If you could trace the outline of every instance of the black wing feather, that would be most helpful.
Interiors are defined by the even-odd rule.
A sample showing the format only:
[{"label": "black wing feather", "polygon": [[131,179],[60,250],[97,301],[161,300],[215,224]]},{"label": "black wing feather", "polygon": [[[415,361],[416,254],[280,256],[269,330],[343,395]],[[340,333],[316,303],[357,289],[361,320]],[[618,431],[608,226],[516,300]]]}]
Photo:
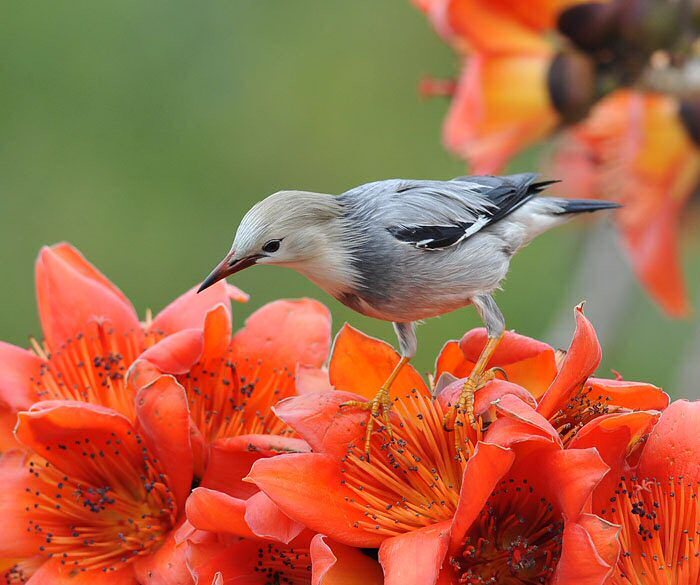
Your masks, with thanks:
[{"label": "black wing feather", "polygon": [[470,236],[468,230],[478,222],[473,233],[506,217],[538,194],[548,186],[559,181],[545,181],[535,182],[538,175],[533,173],[525,173],[501,177],[490,176],[460,177],[452,180],[479,185],[484,188],[479,194],[493,204],[493,209],[486,211],[474,222],[456,222],[451,225],[404,225],[393,226],[387,229],[397,240],[424,249],[436,250],[446,248],[454,245]]}]

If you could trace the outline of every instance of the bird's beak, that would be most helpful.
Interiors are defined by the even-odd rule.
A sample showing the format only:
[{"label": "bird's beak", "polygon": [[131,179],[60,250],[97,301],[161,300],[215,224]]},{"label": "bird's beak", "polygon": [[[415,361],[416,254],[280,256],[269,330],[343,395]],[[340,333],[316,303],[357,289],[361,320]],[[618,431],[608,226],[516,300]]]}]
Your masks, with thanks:
[{"label": "bird's beak", "polygon": [[208,288],[217,282],[256,263],[260,257],[259,255],[237,258],[235,254],[235,250],[232,250],[213,270],[202,283],[197,292],[201,292]]}]

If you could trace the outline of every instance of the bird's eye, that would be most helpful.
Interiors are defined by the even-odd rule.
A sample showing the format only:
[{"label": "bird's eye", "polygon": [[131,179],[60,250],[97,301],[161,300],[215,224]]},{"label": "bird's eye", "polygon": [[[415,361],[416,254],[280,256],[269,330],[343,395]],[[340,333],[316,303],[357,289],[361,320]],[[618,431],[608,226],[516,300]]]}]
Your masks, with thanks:
[{"label": "bird's eye", "polygon": [[274,253],[278,251],[280,247],[281,240],[271,240],[266,242],[262,248],[263,251],[267,253]]}]

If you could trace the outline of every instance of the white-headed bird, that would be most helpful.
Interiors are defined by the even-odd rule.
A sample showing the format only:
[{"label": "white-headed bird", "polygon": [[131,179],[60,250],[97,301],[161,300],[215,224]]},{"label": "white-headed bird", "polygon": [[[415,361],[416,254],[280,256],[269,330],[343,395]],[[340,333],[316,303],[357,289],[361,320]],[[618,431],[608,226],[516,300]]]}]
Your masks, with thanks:
[{"label": "white-headed bird", "polygon": [[538,181],[535,173],[502,176],[465,176],[446,181],[391,179],[364,184],[338,196],[304,191],[282,191],[271,195],[250,209],[238,227],[231,250],[206,279],[199,290],[252,265],[263,264],[285,266],[298,271],[348,307],[364,315],[392,322],[397,333],[402,359],[371,402],[346,402],[347,407],[359,407],[370,411],[365,444],[367,454],[375,418],[381,415],[389,435],[390,387],[405,364],[417,353],[416,322],[473,304],[486,328],[489,338],[457,402],[446,414],[444,426],[452,425],[459,412],[474,426],[474,392],[496,374],[486,367],[505,330],[505,320],[492,296],[508,273],[511,257],[538,235],[576,214],[619,207],[612,202],[537,197],[540,192],[555,181]]}]

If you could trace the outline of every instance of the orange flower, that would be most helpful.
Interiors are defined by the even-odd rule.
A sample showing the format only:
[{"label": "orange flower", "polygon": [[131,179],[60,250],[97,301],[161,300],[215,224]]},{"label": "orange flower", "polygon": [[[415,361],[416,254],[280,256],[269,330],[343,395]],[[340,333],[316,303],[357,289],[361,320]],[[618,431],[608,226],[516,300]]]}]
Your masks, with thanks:
[{"label": "orange flower", "polygon": [[444,141],[448,149],[469,160],[474,174],[493,174],[499,172],[513,155],[550,134],[559,122],[559,115],[554,108],[549,94],[548,77],[553,61],[553,52],[545,45],[539,50],[522,54],[492,55],[484,53],[475,54],[468,59],[444,124]]},{"label": "orange flower", "polygon": [[[324,374],[319,367],[326,361],[330,347],[331,320],[329,310],[318,302],[306,299],[294,301],[275,301],[256,311],[233,337],[230,313],[221,305],[208,312],[203,330],[190,329],[170,336],[147,350],[134,364],[129,374],[129,384],[137,389],[147,385],[162,374],[173,374],[185,392],[193,425],[196,459],[196,476],[201,477],[210,455],[208,451],[210,444],[214,460],[226,451],[229,465],[235,465],[241,479],[246,474],[252,462],[270,450],[262,446],[272,440],[268,435],[289,435],[292,431],[274,416],[272,408],[278,401],[297,393],[299,375],[309,384],[309,379]],[[297,450],[294,440],[287,448],[281,437],[275,444],[282,450]]]},{"label": "orange flower", "polygon": [[687,583],[700,583],[700,506],[700,466],[697,455],[699,447],[697,428],[700,423],[700,403],[681,400],[673,403],[659,416],[659,412],[631,413],[602,417],[586,428],[571,446],[596,447],[611,469],[609,476],[597,487],[593,501],[594,511],[622,528],[620,535],[621,552],[614,576],[609,582],[613,585]]},{"label": "orange flower", "polygon": [[131,419],[135,417],[134,392],[125,385],[124,376],[128,368],[141,352],[160,338],[185,329],[203,326],[204,317],[211,307],[222,303],[230,312],[229,299],[244,300],[248,298],[240,291],[223,283],[201,295],[196,295],[194,289],[186,293],[145,324],[140,322],[132,305],[123,293],[69,244],[60,244],[40,251],[36,267],[36,278],[40,320],[45,338],[44,345],[35,344],[33,352],[0,341],[0,410],[9,425],[13,425],[16,411],[25,409],[38,400],[56,399],[75,400],[113,408]]},{"label": "orange flower", "polygon": [[[582,185],[588,195],[621,201],[625,205],[616,216],[636,274],[656,301],[671,315],[685,316],[690,309],[682,273],[678,243],[680,217],[689,199],[700,180],[700,152],[681,123],[677,100],[668,96],[620,90],[600,102],[593,110],[591,117],[568,133],[561,152],[555,160],[555,171],[567,176],[572,171],[581,180],[571,181],[567,188],[575,189]],[[572,196],[585,195],[576,191]]]},{"label": "orange flower", "polygon": [[28,450],[8,452],[0,460],[0,474],[3,484],[0,500],[4,524],[0,544],[0,557],[23,559],[6,573],[6,578],[35,571],[33,583],[86,583],[100,575],[114,583],[147,582],[153,572],[173,582],[188,575],[184,563],[184,550],[175,546],[173,530],[181,521],[192,478],[192,458],[185,396],[176,385],[164,377],[138,394],[134,422],[122,414],[98,405],[68,401],[45,401],[19,414],[16,437]]},{"label": "orange flower", "polygon": [[[394,440],[386,442],[384,434],[373,434],[370,464],[361,449],[366,418],[362,413],[340,412],[339,404],[358,396],[341,390],[289,398],[274,408],[278,416],[298,432],[312,447],[313,453],[288,454],[255,462],[248,476],[287,516],[342,543],[355,546],[378,547],[387,583],[435,583],[446,555],[451,563],[444,563],[462,575],[472,570],[454,560],[462,554],[471,522],[464,513],[468,502],[480,502],[482,507],[501,480],[510,481],[508,473],[515,460],[537,450],[537,461],[546,461],[550,452],[563,453],[557,432],[526,403],[535,404],[529,392],[514,384],[496,380],[476,393],[476,412],[492,419],[494,409],[508,420],[492,424],[485,438],[482,431],[462,426],[463,453],[456,453],[452,434],[442,427],[442,414],[460,389],[460,381],[447,387],[433,400],[414,371],[409,370],[394,388],[398,396],[392,411]],[[572,531],[599,531],[592,519],[577,521],[586,501],[604,469],[593,450],[555,456],[561,476],[553,471],[546,490],[537,483],[537,495],[514,503],[521,513],[542,512],[533,502],[546,495],[573,499],[565,513],[572,518]],[[337,338],[330,368],[332,382],[363,388],[367,371],[353,358],[368,354],[381,370],[389,370],[398,358],[383,343],[346,328]],[[539,537],[534,531],[513,535],[511,513],[517,516],[518,511],[509,509],[503,520],[510,525],[501,532],[497,544],[485,554],[492,560],[500,557],[495,548],[512,545],[519,538],[526,543],[522,551],[523,565],[553,572],[559,559],[563,531],[544,529],[551,522],[545,508]],[[573,470],[565,463],[570,458],[587,480],[566,478],[572,493],[557,483]],[[478,561],[487,573],[500,574],[501,569],[484,557]],[[590,545],[579,555],[586,563],[594,552]],[[563,508],[552,508],[551,514],[561,520],[563,529]],[[373,371],[368,379],[383,376],[383,371]],[[574,575],[580,574],[580,565],[570,569]],[[533,553],[535,545],[543,550],[542,555]],[[535,469],[532,458],[524,468]],[[526,580],[530,574],[526,571],[519,575]]]}]

